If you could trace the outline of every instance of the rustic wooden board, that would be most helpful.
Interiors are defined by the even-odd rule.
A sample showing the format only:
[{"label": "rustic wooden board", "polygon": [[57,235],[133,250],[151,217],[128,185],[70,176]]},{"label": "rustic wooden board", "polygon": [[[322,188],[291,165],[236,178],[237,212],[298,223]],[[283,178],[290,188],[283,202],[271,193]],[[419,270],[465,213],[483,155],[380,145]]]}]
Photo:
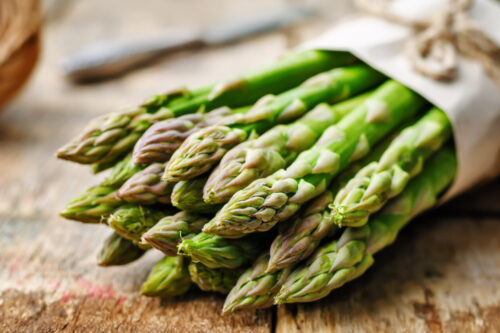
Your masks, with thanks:
[{"label": "rustic wooden board", "polygon": [[315,303],[280,307],[278,311],[277,331],[282,332],[396,332],[407,331],[430,332],[497,332],[500,327],[500,246],[498,239],[500,224],[498,219],[464,218],[448,218],[436,212],[418,219],[408,226],[393,245],[375,256],[375,264],[363,277],[330,294],[326,299]]},{"label": "rustic wooden board", "polygon": [[[0,116],[0,242],[0,332],[39,331],[154,331],[223,332],[231,330],[253,332],[305,330],[370,331],[434,330],[453,331],[493,331],[500,329],[500,296],[497,291],[500,272],[498,237],[500,225],[499,182],[481,188],[445,206],[410,226],[395,245],[376,257],[377,264],[361,279],[336,292],[324,302],[268,310],[244,312],[233,316],[219,316],[223,296],[192,292],[188,296],[168,301],[159,301],[138,295],[138,289],[159,254],[152,251],[139,261],[123,267],[103,268],[95,266],[95,257],[107,231],[104,226],[86,225],[64,221],[56,214],[68,200],[88,186],[99,181],[86,168],[55,160],[53,155],[58,146],[77,132],[90,118],[125,105],[133,105],[150,95],[182,84],[197,85],[223,78],[270,61],[301,41],[317,33],[328,24],[328,19],[338,18],[351,10],[350,0],[337,1],[333,11],[329,1],[312,1],[323,9],[324,17],[314,23],[254,38],[246,42],[199,52],[184,52],[114,81],[85,86],[72,86],[61,77],[59,65],[64,55],[93,40],[124,35],[139,37],[173,26],[202,26],[234,15],[277,6],[285,2],[216,0],[169,1],[150,0],[147,7],[134,0],[72,1],[49,22],[44,33],[44,51],[39,68],[23,95]],[[160,12],[162,16],[150,15]]]}]

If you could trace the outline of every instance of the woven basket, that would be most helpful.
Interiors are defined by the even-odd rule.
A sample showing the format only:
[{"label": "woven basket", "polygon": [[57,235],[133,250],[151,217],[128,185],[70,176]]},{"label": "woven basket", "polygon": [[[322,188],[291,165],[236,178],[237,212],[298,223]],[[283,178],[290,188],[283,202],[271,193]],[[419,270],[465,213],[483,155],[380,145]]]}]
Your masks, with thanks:
[{"label": "woven basket", "polygon": [[39,52],[41,17],[41,12],[39,0],[0,0],[0,108],[15,95],[27,80],[35,65]]}]

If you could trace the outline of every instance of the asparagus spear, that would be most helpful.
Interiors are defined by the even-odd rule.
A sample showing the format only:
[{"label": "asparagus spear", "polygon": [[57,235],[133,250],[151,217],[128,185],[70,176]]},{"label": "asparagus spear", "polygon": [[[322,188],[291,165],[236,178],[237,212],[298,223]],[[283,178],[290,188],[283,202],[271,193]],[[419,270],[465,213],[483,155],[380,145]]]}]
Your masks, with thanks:
[{"label": "asparagus spear", "polygon": [[175,256],[177,253],[177,245],[184,239],[194,236],[194,234],[201,232],[202,227],[209,219],[200,216],[182,211],[172,216],[167,216],[158,221],[152,228],[142,235],[142,239],[168,256]]},{"label": "asparagus spear", "polygon": [[223,308],[223,313],[228,314],[243,309],[252,309],[268,307],[273,304],[273,298],[280,289],[290,273],[292,269],[288,268],[272,273],[266,273],[266,267],[268,266],[269,254],[266,252],[258,257],[252,267],[248,269],[241,275],[236,284],[231,290],[225,301]]},{"label": "asparagus spear", "polygon": [[138,247],[131,241],[123,238],[114,231],[105,241],[102,248],[99,253],[98,258],[98,264],[101,266],[107,266],[124,265],[134,261],[141,257],[145,252],[144,250]]},{"label": "asparagus spear", "polygon": [[188,269],[188,263],[187,259],[180,256],[174,257],[166,257],[159,261],[153,268],[141,289],[141,294],[153,297],[169,297],[181,295],[187,292],[190,288],[192,284]]},{"label": "asparagus spear", "polygon": [[209,268],[200,263],[195,262],[191,262],[188,267],[189,272],[192,282],[196,284],[202,291],[213,291],[225,294],[227,294],[236,283],[241,273],[241,270],[237,269],[218,268],[218,269]]},{"label": "asparagus spear", "polygon": [[365,65],[358,65],[334,69],[317,75],[306,81],[299,86],[277,96],[268,95],[259,100],[249,111],[235,118],[234,122],[223,125],[210,126],[194,133],[189,137],[185,141],[173,155],[165,171],[165,178],[170,181],[187,180],[207,172],[222,158],[227,151],[250,137],[252,133],[260,134],[279,123],[285,123],[295,120],[317,104],[324,102],[335,102],[357,94],[362,91],[370,88],[381,82],[384,78],[381,74]]},{"label": "asparagus spear", "polygon": [[251,104],[264,95],[270,93],[279,93],[295,86],[315,74],[337,66],[344,66],[353,62],[355,58],[345,53],[340,53],[320,51],[304,51],[289,56],[259,70],[248,73],[236,79],[192,90],[181,88],[156,96],[136,109],[131,111],[109,114],[96,119],[89,124],[76,138],[58,150],[57,154],[59,158],[83,164],[102,163],[107,164],[118,160],[132,149],[134,145],[144,132],[155,122],[195,112],[201,108],[209,110],[222,106],[236,107]]},{"label": "asparagus spear", "polygon": [[331,207],[334,220],[339,226],[349,226],[358,227],[364,225],[371,214],[379,210],[388,200],[401,192],[409,181],[421,171],[425,159],[438,150],[451,135],[451,125],[443,111],[433,108],[416,123],[403,131],[388,148],[378,162],[374,162],[360,170],[338,193]]},{"label": "asparagus spear", "polygon": [[156,209],[147,207],[130,204],[120,206],[113,214],[108,217],[108,225],[124,238],[140,243],[142,234],[148,230],[166,215],[170,215],[169,212],[160,211]]},{"label": "asparagus spear", "polygon": [[113,187],[101,186],[95,186],[88,189],[84,192],[68,203],[60,214],[63,217],[67,219],[88,223],[100,223],[105,221],[106,217],[124,202],[115,197],[116,191]]},{"label": "asparagus spear", "polygon": [[133,165],[131,154],[127,157],[115,165],[108,176],[98,185],[91,187],[71,201],[60,214],[62,216],[68,219],[89,223],[99,223],[106,219],[115,209],[125,202],[116,195],[116,190],[125,182],[135,174],[141,170],[142,166]]},{"label": "asparagus spear", "polygon": [[295,161],[285,170],[280,170],[268,177],[254,181],[244,189],[237,192],[231,199],[204,228],[204,232],[232,238],[237,238],[249,233],[268,230],[276,224],[289,218],[305,203],[325,191],[334,176],[350,163],[360,159],[370,151],[370,147],[382,139],[399,124],[411,117],[425,104],[424,99],[398,82],[390,80],[375,90],[371,97],[345,117],[337,124],[329,127],[313,148],[301,153]]},{"label": "asparagus spear", "polygon": [[142,165],[138,165],[134,164],[131,153],[125,157],[125,158],[114,165],[109,174],[99,185],[104,186],[112,187],[117,189],[130,178],[135,174],[143,169],[145,167]]},{"label": "asparagus spear", "polygon": [[455,176],[457,164],[454,152],[448,148],[443,148],[425,165],[422,173],[413,179],[401,194],[396,197],[364,226],[360,228],[347,228],[339,239],[326,244],[317,250],[308,263],[293,271],[275,298],[275,304],[313,301],[324,297],[337,288],[361,275],[373,262],[372,255],[388,245],[392,244],[401,228],[409,222],[412,218],[435,205],[439,194],[450,185]]},{"label": "asparagus spear", "polygon": [[214,213],[221,206],[205,203],[203,199],[203,188],[207,180],[207,177],[200,177],[189,180],[176,182],[172,192],[171,201],[173,206],[185,211],[194,212],[199,214]]},{"label": "asparagus spear", "polygon": [[[225,314],[243,309],[267,307],[273,304],[273,299],[289,275],[294,264],[309,255],[314,249],[322,238],[332,235],[337,230],[336,226],[329,217],[327,205],[333,201],[333,195],[338,187],[360,168],[360,165],[379,158],[383,152],[388,146],[391,140],[389,138],[380,144],[360,163],[353,164],[339,176],[335,183],[330,189],[314,200],[302,214],[303,218],[298,218],[288,230],[292,229],[292,232],[287,231],[276,238],[272,244],[270,253],[265,253],[254,263],[253,267],[247,270],[239,280],[236,287],[231,291],[225,302],[223,309]],[[279,243],[283,242],[282,249]],[[308,231],[309,226],[312,230]],[[295,243],[293,238],[297,239]]]},{"label": "asparagus spear", "polygon": [[268,131],[258,138],[239,145],[229,151],[223,158],[218,166],[211,174],[204,188],[204,202],[214,204],[227,202],[235,192],[242,189],[256,179],[265,177],[293,162],[299,153],[313,146],[324,130],[338,121],[369,97],[369,92],[362,95],[337,104],[332,106],[323,103],[317,106],[300,119],[288,125],[278,125]]},{"label": "asparagus spear", "polygon": [[171,195],[174,184],[165,181],[160,177],[163,173],[165,166],[163,163],[154,163],[135,174],[123,184],[117,192],[117,197],[127,202],[131,203],[149,205],[156,203],[167,204],[171,203]]},{"label": "asparagus spear", "polygon": [[216,124],[236,113],[248,111],[248,107],[233,109],[226,107],[222,107],[206,113],[201,113],[189,114],[175,118],[164,120],[153,124],[141,137],[134,147],[133,152],[133,159],[135,164],[148,164],[156,162],[162,163],[167,161],[175,151],[187,137],[199,129]]},{"label": "asparagus spear", "polygon": [[234,240],[228,239],[218,236],[209,235],[204,233],[200,233],[191,238],[185,239],[178,245],[178,252],[191,257],[193,261],[201,263],[210,268],[228,268],[233,269],[241,266],[249,262],[254,259],[264,245],[261,239],[254,237],[250,237],[238,240]]},{"label": "asparagus spear", "polygon": [[[368,155],[358,162],[352,164],[337,177],[334,180],[326,191],[310,202],[300,215],[294,218],[289,223],[283,224],[278,235],[273,242],[271,246],[269,263],[267,268],[267,272],[274,272],[290,266],[310,256],[324,238],[328,238],[334,235],[338,229],[331,216],[329,206],[334,200],[336,194],[361,168],[374,161],[379,160],[382,155],[386,150],[401,130],[397,130],[381,142],[377,144],[374,148]],[[403,124],[400,128],[405,128],[407,124]],[[415,122],[409,120],[408,123],[411,124]]]}]

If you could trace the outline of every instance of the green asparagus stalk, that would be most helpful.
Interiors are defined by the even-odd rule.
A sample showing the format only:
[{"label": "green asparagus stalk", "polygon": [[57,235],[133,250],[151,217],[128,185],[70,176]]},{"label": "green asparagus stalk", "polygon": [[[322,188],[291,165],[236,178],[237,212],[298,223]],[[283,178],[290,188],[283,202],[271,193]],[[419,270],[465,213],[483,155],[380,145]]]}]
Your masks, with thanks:
[{"label": "green asparagus stalk", "polygon": [[253,260],[257,254],[261,251],[264,243],[261,238],[249,237],[238,240],[227,239],[219,236],[209,235],[204,233],[200,233],[191,238],[185,239],[179,244],[178,249],[179,254],[190,256],[194,262],[199,262],[210,268],[228,268],[232,269],[237,268]]},{"label": "green asparagus stalk", "polygon": [[154,163],[135,174],[123,184],[117,192],[117,197],[127,202],[138,204],[149,205],[157,203],[166,204],[171,204],[171,195],[174,185],[175,184],[164,181],[161,177],[163,173],[165,166],[163,163]]},{"label": "green asparagus stalk", "polygon": [[171,297],[181,295],[187,292],[190,288],[192,284],[188,269],[188,260],[179,255],[175,257],[166,257],[159,261],[153,268],[141,289],[141,294],[153,297]]},{"label": "green asparagus stalk", "polygon": [[257,258],[252,267],[246,270],[240,277],[229,293],[223,307],[223,313],[226,314],[232,313],[238,310],[247,309],[252,309],[268,307],[273,304],[274,297],[278,292],[292,270],[288,268],[272,273],[267,273],[266,268],[268,265],[269,257],[269,253],[264,253]]},{"label": "green asparagus stalk", "polygon": [[388,148],[379,161],[371,163],[358,172],[338,193],[331,207],[334,220],[339,226],[346,226],[359,227],[366,224],[370,215],[380,209],[388,200],[401,192],[411,178],[415,177],[421,170],[425,159],[438,150],[451,135],[451,125],[443,111],[434,108],[416,123],[403,131]]},{"label": "green asparagus stalk", "polygon": [[107,266],[124,265],[134,261],[141,257],[145,252],[145,251],[138,247],[131,241],[123,238],[114,231],[106,240],[102,248],[99,253],[98,258],[98,264],[101,266]]},{"label": "green asparagus stalk", "polygon": [[107,217],[118,207],[124,202],[116,197],[116,189],[112,187],[102,186],[95,186],[88,189],[70,202],[69,202],[60,214],[64,218],[85,223],[100,223],[105,221]]},{"label": "green asparagus stalk", "polygon": [[207,180],[207,177],[200,177],[189,180],[177,182],[172,190],[171,201],[173,206],[185,211],[201,214],[215,213],[220,207],[219,205],[214,205],[204,202],[203,197],[203,188]]},{"label": "green asparagus stalk", "polygon": [[113,229],[121,236],[132,241],[140,243],[142,234],[148,230],[166,215],[171,215],[173,212],[162,211],[152,208],[130,204],[119,206],[108,218],[108,225]]},{"label": "green asparagus stalk", "polygon": [[[352,164],[337,177],[334,180],[326,191],[311,201],[299,216],[294,217],[289,223],[283,224],[278,235],[273,242],[271,246],[269,264],[267,268],[267,272],[274,272],[290,266],[310,256],[324,238],[328,238],[334,235],[338,229],[337,225],[334,223],[329,206],[334,200],[336,194],[361,168],[374,161],[379,160],[382,155],[386,150],[400,131],[401,130],[397,130],[374,147],[374,149],[365,157],[359,161]],[[405,123],[400,128],[406,128]],[[408,121],[409,124],[414,123],[414,121]]]},{"label": "green asparagus stalk", "polygon": [[182,240],[188,238],[192,237],[197,233],[201,232],[203,226],[209,219],[194,214],[181,211],[181,212],[171,216],[167,216],[158,221],[152,228],[142,235],[142,239],[168,256],[175,256],[177,253],[177,247]]},{"label": "green asparagus stalk", "polygon": [[159,121],[172,118],[191,113],[203,108],[208,111],[221,106],[235,107],[252,104],[263,95],[270,93],[279,93],[295,86],[315,74],[339,66],[344,66],[353,62],[354,58],[348,54],[322,51],[304,51],[293,54],[259,70],[245,74],[239,78],[204,87],[190,91],[184,88],[178,89],[156,96],[136,109],[131,111],[109,114],[96,119],[87,126],[80,135],[57,151],[58,158],[84,164],[100,163],[107,164],[119,160],[124,155],[130,152],[136,142],[151,125]]},{"label": "green asparagus stalk", "polygon": [[231,109],[227,107],[222,107],[206,113],[201,113],[189,114],[175,118],[165,120],[155,123],[146,131],[135,145],[133,151],[133,159],[135,164],[140,164],[163,163],[169,160],[174,151],[177,150],[184,140],[190,135],[199,129],[216,124],[236,113],[245,112],[249,109],[246,107],[235,109]]},{"label": "green asparagus stalk", "polygon": [[209,268],[200,263],[195,262],[191,262],[188,267],[189,272],[192,282],[196,284],[202,291],[212,291],[227,294],[236,283],[241,273],[241,270],[235,269],[220,268],[216,269]]},{"label": "green asparagus stalk", "polygon": [[[376,146],[374,150],[361,162],[352,165],[340,175],[330,189],[314,200],[302,214],[303,218],[297,219],[289,229],[296,230],[293,234],[286,232],[275,239],[271,248],[271,254],[265,253],[255,262],[253,267],[247,270],[227,297],[223,310],[225,314],[243,309],[267,307],[272,305],[274,298],[289,275],[295,263],[308,256],[315,249],[321,238],[333,235],[337,228],[329,216],[328,204],[333,201],[333,195],[338,187],[349,179],[362,165],[379,158],[391,142],[390,137]],[[283,248],[280,247],[280,241],[283,242]],[[309,225],[311,230],[307,229]]]},{"label": "green asparagus stalk", "polygon": [[439,194],[449,186],[454,179],[457,167],[456,157],[452,149],[443,148],[425,165],[423,171],[409,183],[405,190],[391,201],[362,228],[347,228],[339,239],[326,244],[317,250],[308,263],[293,271],[275,298],[275,304],[299,302],[309,302],[325,297],[333,290],[354,279],[363,273],[373,262],[373,254],[393,243],[402,227],[408,223],[412,218],[435,205]]},{"label": "green asparagus stalk", "polygon": [[365,65],[358,65],[334,69],[317,75],[306,81],[299,86],[277,96],[267,95],[262,98],[247,112],[235,118],[234,122],[223,125],[210,126],[194,133],[188,138],[184,142],[173,155],[165,171],[165,178],[170,181],[175,181],[191,179],[209,171],[215,164],[219,162],[226,152],[240,143],[245,141],[254,133],[260,134],[279,123],[287,123],[296,119],[316,105],[322,102],[336,102],[357,94],[374,86],[381,82],[384,78],[381,74]]},{"label": "green asparagus stalk", "polygon": [[288,219],[304,204],[326,190],[333,177],[351,163],[362,158],[370,151],[371,147],[387,135],[406,119],[412,117],[425,103],[424,99],[398,82],[390,80],[375,90],[369,99],[342,119],[339,123],[328,128],[313,148],[301,153],[295,161],[285,170],[283,169],[268,177],[254,181],[250,185],[234,194],[231,199],[204,228],[204,232],[232,238],[237,238],[249,233],[267,231],[277,223]]},{"label": "green asparagus stalk", "polygon": [[324,130],[338,121],[368,98],[369,92],[362,95],[337,104],[332,106],[323,103],[317,106],[300,119],[288,125],[279,125],[266,132],[259,138],[245,142],[231,149],[223,158],[218,166],[211,174],[204,188],[204,199],[206,203],[218,204],[227,202],[233,194],[247,186],[254,180],[265,177],[280,169],[284,168],[294,161],[298,154],[314,145]]}]

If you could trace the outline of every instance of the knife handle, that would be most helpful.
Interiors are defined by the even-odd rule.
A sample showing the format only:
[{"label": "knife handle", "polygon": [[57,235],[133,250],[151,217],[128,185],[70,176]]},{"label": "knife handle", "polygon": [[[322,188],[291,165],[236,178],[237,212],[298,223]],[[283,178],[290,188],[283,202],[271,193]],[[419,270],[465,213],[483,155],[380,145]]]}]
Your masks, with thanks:
[{"label": "knife handle", "polygon": [[76,82],[80,82],[104,79],[115,76],[142,65],[152,60],[160,55],[178,50],[200,46],[202,42],[198,36],[194,34],[181,34],[177,34],[155,39],[146,39],[108,42],[98,44],[85,48],[68,59],[63,64],[63,68],[67,76]]}]

